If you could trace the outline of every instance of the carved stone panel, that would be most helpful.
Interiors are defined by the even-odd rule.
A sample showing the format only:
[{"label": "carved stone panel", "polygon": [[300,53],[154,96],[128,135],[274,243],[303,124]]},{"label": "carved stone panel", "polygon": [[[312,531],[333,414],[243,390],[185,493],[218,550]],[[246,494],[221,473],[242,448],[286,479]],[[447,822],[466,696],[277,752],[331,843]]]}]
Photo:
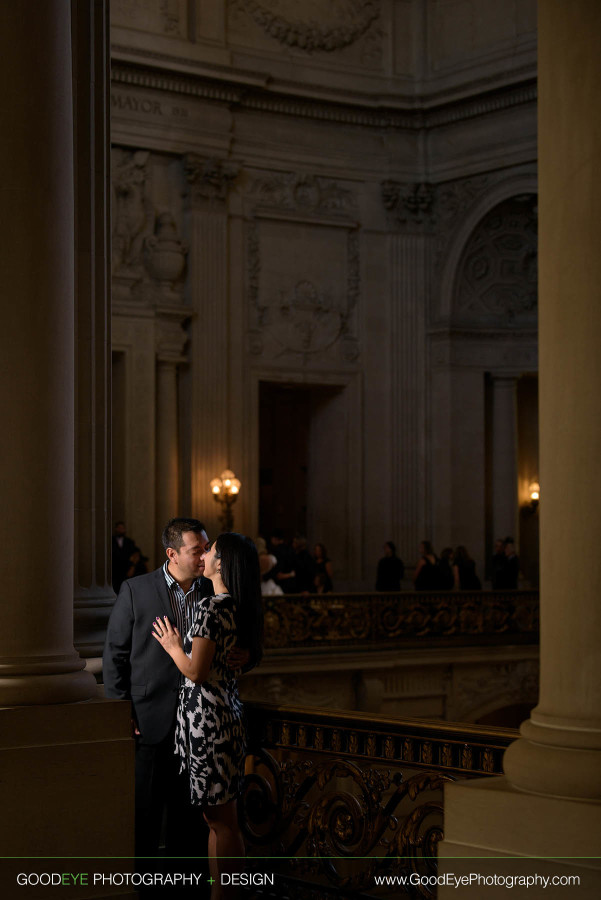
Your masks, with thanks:
[{"label": "carved stone panel", "polygon": [[358,298],[359,276],[359,252],[356,232],[330,226],[260,218],[249,223],[247,241],[248,263],[247,281],[250,321],[249,334],[249,349],[252,355],[275,359],[286,353],[298,359],[320,358],[335,347],[339,358],[347,362],[355,361],[360,353],[352,315]]}]

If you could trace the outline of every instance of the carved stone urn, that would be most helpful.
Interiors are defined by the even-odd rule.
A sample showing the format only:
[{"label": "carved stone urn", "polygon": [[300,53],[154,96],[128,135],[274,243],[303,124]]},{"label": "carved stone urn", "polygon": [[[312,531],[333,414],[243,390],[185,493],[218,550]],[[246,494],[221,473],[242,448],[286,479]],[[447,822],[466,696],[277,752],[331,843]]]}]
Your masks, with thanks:
[{"label": "carved stone urn", "polygon": [[156,280],[161,286],[167,288],[172,286],[181,277],[184,267],[188,246],[178,238],[176,223],[171,213],[165,212],[158,216],[155,227],[155,234],[147,238],[145,242],[145,263],[147,271],[152,279]]}]

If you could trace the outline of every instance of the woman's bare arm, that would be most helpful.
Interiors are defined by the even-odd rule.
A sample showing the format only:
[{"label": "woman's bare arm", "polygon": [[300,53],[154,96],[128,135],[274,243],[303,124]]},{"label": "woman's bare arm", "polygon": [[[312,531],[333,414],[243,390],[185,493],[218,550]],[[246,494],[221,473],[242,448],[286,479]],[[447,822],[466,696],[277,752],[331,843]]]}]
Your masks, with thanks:
[{"label": "woman's bare arm", "polygon": [[152,634],[171,657],[179,670],[185,677],[196,683],[201,683],[207,680],[216,647],[215,642],[206,638],[194,637],[192,641],[192,648],[190,658],[184,653],[182,638],[177,628],[173,628],[167,617],[155,620]]}]

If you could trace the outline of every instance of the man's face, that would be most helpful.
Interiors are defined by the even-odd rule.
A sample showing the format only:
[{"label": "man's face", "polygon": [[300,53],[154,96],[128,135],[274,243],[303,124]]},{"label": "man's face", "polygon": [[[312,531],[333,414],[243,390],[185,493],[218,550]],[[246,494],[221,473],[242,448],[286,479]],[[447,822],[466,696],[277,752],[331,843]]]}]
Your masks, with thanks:
[{"label": "man's face", "polygon": [[200,533],[190,531],[182,533],[183,544],[178,550],[174,550],[170,560],[176,570],[177,577],[183,581],[200,577],[204,571],[204,563],[202,555],[209,544],[209,540],[207,535],[204,531]]},{"label": "man's face", "polygon": [[503,554],[505,550],[504,542],[501,540],[497,540],[495,543],[495,548],[494,550],[495,554]]},{"label": "man's face", "polygon": [[125,524],[121,522],[116,525],[115,532],[117,536],[125,536],[126,532]]}]

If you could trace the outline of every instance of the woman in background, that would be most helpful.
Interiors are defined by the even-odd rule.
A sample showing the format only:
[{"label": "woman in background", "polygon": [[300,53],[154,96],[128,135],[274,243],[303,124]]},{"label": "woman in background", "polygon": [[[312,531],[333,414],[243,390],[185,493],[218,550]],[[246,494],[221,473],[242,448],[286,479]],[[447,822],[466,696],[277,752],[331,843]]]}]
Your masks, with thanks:
[{"label": "woman in background", "polygon": [[465,546],[461,545],[456,548],[453,557],[454,586],[456,590],[481,590],[481,583],[475,571],[475,562],[470,556]]},{"label": "woman in background", "polygon": [[314,549],[314,556],[316,568],[315,585],[318,593],[329,593],[333,591],[333,568],[332,563],[328,556],[325,546],[321,543],[316,543]]}]

